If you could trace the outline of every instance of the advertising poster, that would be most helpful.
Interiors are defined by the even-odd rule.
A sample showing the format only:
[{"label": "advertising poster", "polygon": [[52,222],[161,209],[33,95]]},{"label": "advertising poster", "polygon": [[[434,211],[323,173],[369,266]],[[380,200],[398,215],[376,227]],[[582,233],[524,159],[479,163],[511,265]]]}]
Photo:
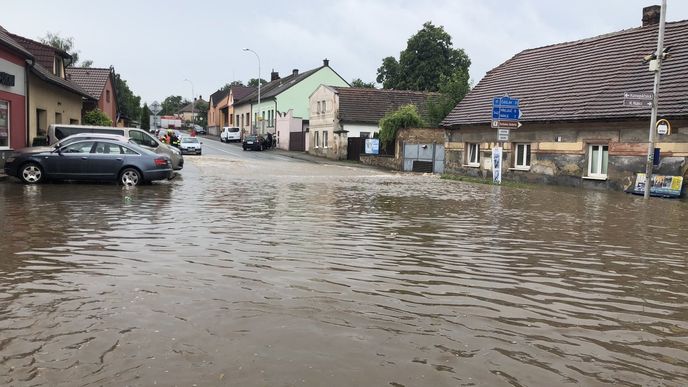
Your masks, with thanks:
[{"label": "advertising poster", "polygon": [[492,156],[493,178],[493,183],[497,184],[501,184],[502,177],[501,173],[502,149],[501,147],[492,147]]},{"label": "advertising poster", "polygon": [[365,154],[372,154],[376,155],[379,154],[379,139],[366,139],[365,142],[365,151],[364,149]]},{"label": "advertising poster", "polygon": [[[654,196],[673,197],[680,197],[683,183],[683,176],[652,175],[652,183],[650,187],[650,194]],[[645,173],[638,173],[634,187],[633,193],[639,194],[643,194],[644,192],[646,181],[646,177]]]},{"label": "advertising poster", "polygon": [[[0,139],[7,139],[9,130],[9,106],[8,102],[4,101],[0,101]],[[5,144],[0,144],[1,145],[7,145]]]}]

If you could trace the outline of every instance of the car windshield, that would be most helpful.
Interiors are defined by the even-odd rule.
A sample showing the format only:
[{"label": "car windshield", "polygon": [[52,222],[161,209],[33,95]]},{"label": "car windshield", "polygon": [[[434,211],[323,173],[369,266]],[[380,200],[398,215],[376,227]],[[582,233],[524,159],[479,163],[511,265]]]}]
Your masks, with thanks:
[{"label": "car windshield", "polygon": [[239,132],[239,128],[229,128],[229,132],[230,132],[234,133]]},{"label": "car windshield", "polygon": [[255,136],[249,136],[245,139],[248,141],[254,141],[258,138]]},{"label": "car windshield", "polygon": [[182,138],[182,142],[185,143],[197,143],[199,142],[197,138],[189,137],[185,137],[187,138]]}]

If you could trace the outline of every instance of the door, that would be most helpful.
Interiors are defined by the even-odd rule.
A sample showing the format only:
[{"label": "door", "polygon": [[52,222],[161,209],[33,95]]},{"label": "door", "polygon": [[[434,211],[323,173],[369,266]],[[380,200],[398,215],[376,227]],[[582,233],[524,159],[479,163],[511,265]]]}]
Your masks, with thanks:
[{"label": "door", "polygon": [[89,159],[84,168],[86,177],[90,179],[105,180],[115,179],[123,164],[124,156],[121,148],[118,144],[100,141],[97,142]]},{"label": "door", "polygon": [[347,140],[347,160],[360,161],[360,156],[363,152],[365,148],[365,138],[359,137],[349,137]]},{"label": "door", "polygon": [[80,141],[78,142],[72,143],[60,149],[59,157],[50,160],[56,163],[55,168],[59,177],[65,179],[81,179],[84,174],[91,155],[90,153],[94,145],[95,141]]},{"label": "door", "polygon": [[435,173],[444,173],[444,145],[441,145],[432,143],[428,144],[408,144],[404,143],[403,160],[403,170],[406,171]]}]

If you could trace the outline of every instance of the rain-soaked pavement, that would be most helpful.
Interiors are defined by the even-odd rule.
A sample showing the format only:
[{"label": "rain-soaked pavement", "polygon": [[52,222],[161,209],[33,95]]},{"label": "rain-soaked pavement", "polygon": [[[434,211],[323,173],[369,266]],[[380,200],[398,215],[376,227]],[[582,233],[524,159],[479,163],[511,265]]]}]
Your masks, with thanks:
[{"label": "rain-soaked pavement", "polygon": [[343,164],[306,162],[270,152],[241,152],[238,147],[207,140],[204,156],[189,156],[179,179],[129,190],[111,184],[49,184],[29,187],[12,181],[0,183],[0,385],[325,386],[541,386],[574,385],[684,386],[688,384],[688,267],[686,244],[688,202],[654,199],[647,206],[642,198],[607,192],[588,192],[556,187],[504,188],[447,181],[431,176],[399,174]]}]

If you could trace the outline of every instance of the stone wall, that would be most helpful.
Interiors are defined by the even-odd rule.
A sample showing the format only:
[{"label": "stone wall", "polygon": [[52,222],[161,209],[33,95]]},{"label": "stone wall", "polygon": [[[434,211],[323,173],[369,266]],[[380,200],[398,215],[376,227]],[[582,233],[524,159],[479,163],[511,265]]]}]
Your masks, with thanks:
[{"label": "stone wall", "polygon": [[362,164],[393,170],[401,170],[401,159],[396,158],[391,156],[380,156],[364,155],[360,155],[360,161]]}]

